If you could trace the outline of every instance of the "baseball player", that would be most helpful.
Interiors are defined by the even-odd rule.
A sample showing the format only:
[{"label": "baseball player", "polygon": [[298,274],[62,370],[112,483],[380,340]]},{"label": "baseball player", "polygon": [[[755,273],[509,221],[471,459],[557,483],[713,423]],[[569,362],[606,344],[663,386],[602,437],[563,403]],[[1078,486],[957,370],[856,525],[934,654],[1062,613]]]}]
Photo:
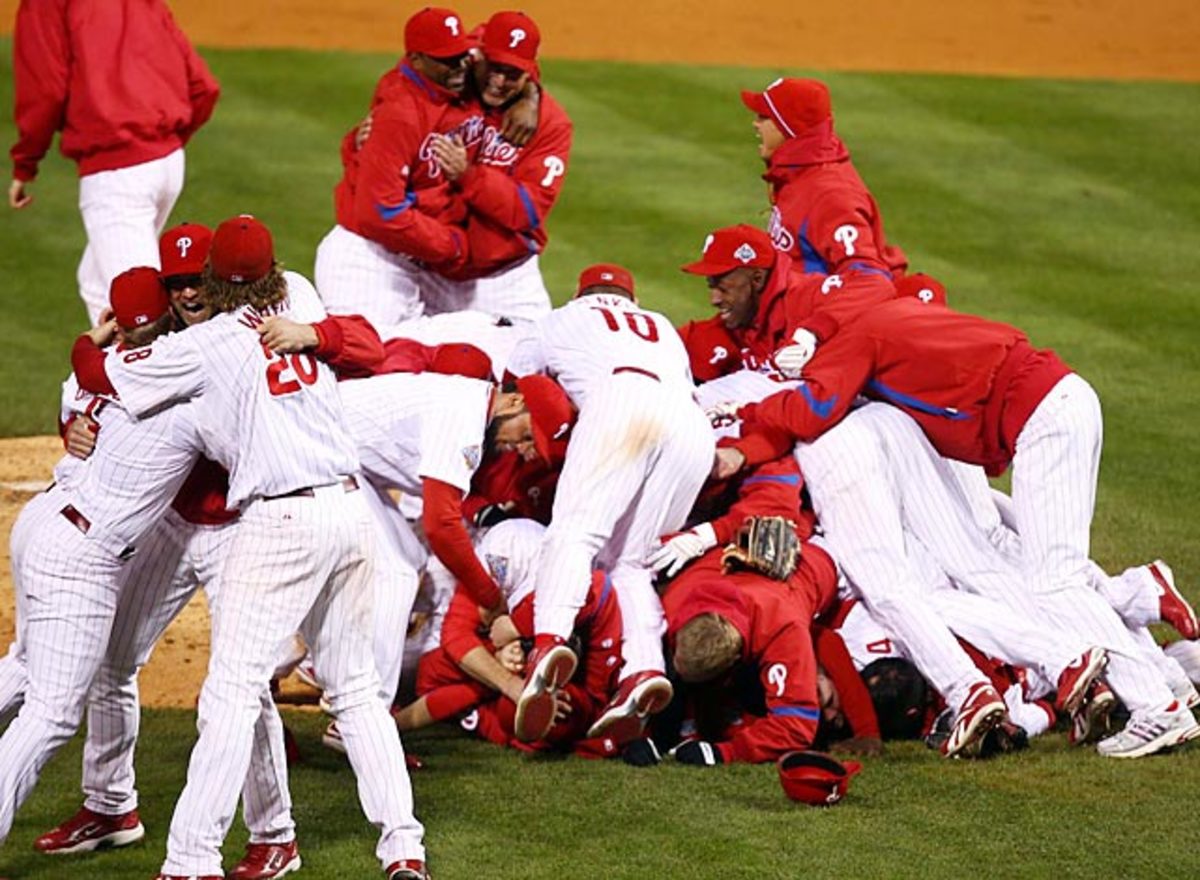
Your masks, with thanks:
[{"label": "baseball player", "polygon": [[641,309],[622,293],[588,292],[541,318],[514,351],[508,367],[515,376],[545,372],[555,377],[579,410],[579,420],[571,434],[536,581],[535,644],[514,727],[519,740],[540,740],[553,721],[555,691],[572,677],[577,658],[565,643],[587,591],[593,566],[610,573],[622,607],[624,667],[616,696],[588,733],[597,737],[610,726],[634,715],[643,718],[666,705],[671,693],[662,658],[663,615],[646,560],[659,535],[681,528],[711,467],[714,444],[711,429],[693,398],[686,353],[678,334],[663,315]]},{"label": "baseball player", "polygon": [[[74,466],[79,473],[66,486],[55,485],[26,505],[11,534],[14,583],[22,606],[20,643],[27,672],[23,706],[0,740],[0,842],[9,834],[15,812],[30,794],[42,767],[78,728],[89,688],[103,660],[117,606],[123,569],[141,540],[165,510],[196,460],[200,442],[192,407],[178,407],[137,420],[109,399],[93,406],[91,415],[101,426],[94,455]],[[121,342],[115,358],[139,358],[149,342],[172,326],[166,294],[155,269],[139,266],[115,277],[111,297],[116,318],[92,330],[93,338],[105,342],[115,330]],[[125,831],[135,837],[143,833],[136,822]]]},{"label": "baseball player", "polygon": [[[1097,745],[1099,753],[1114,757],[1140,757],[1200,734],[1200,728],[1151,666],[1143,661],[1120,620],[1087,583],[1088,543],[1101,441],[1101,417],[1094,390],[1051,352],[1035,350],[1017,329],[906,298],[879,305],[839,331],[819,349],[806,368],[804,385],[743,409],[742,416],[767,427],[785,430],[800,441],[814,438],[843,417],[856,394],[862,392],[905,410],[917,420],[941,455],[983,465],[996,474],[1013,465],[1013,500],[1023,547],[1023,570],[1046,620],[1110,651],[1108,681],[1134,714],[1125,730]],[[744,459],[741,452],[725,452],[729,465]]]},{"label": "baseball player", "polygon": [[166,4],[157,0],[22,0],[17,12],[13,46],[17,140],[11,150],[14,177],[9,189],[9,206],[24,209],[34,200],[28,189],[56,131],[61,131],[61,152],[79,164],[79,204],[88,242],[78,269],[79,292],[93,324],[108,303],[110,281],[123,270],[135,266],[158,266],[157,239],[184,184],[184,145],[211,116],[219,94],[219,85],[174,21]]},{"label": "baseball player", "polygon": [[[485,114],[483,130],[478,137],[436,137],[430,145],[444,175],[468,209],[465,225],[470,260],[460,272],[430,273],[421,290],[426,309],[433,313],[474,309],[516,320],[532,320],[550,311],[550,298],[540,274],[539,256],[547,244],[546,221],[565,180],[572,140],[572,124],[563,107],[542,87],[537,61],[540,33],[535,22],[522,12],[497,12],[484,25],[481,41],[482,61],[473,68],[476,89]],[[539,93],[537,130],[524,146],[511,143],[502,136],[505,113],[533,83]]]},{"label": "baseball player", "polygon": [[815,545],[805,544],[796,568],[783,583],[753,570],[722,572],[720,548],[711,549],[672,582],[663,596],[675,671],[689,684],[714,682],[741,662],[756,670],[766,699],[766,714],[738,727],[728,739],[722,741],[692,740],[673,749],[678,762],[704,767],[737,761],[757,763],[773,760],[788,751],[811,747],[820,719],[816,664],[810,631],[813,619],[835,598],[837,577],[835,565],[829,555]]},{"label": "baseball player", "polygon": [[426,878],[421,824],[413,817],[411,789],[396,728],[379,696],[380,684],[369,646],[372,529],[356,474],[359,468],[353,444],[341,426],[341,408],[331,368],[306,353],[277,354],[261,341],[257,328],[274,316],[309,321],[325,316],[314,290],[301,276],[279,270],[269,229],[246,214],[227,221],[216,230],[204,278],[205,295],[219,313],[208,321],[161,340],[136,361],[98,360],[95,352],[77,347],[73,361],[80,376],[87,374],[95,391],[111,384],[131,412],[142,415],[188,399],[203,425],[206,444],[229,471],[229,503],[241,513],[221,574],[221,598],[213,610],[212,660],[199,705],[199,736],[171,826],[162,878],[221,877],[221,847],[248,767],[260,695],[274,669],[276,645],[298,630],[306,640],[356,773],[363,810],[381,832],[377,853],[389,880]]},{"label": "baseball player", "polygon": [[[212,460],[201,457],[159,524],[143,539],[137,555],[124,572],[120,598],[106,657],[88,697],[88,730],[83,763],[84,806],[78,813],[34,842],[37,849],[50,853],[78,852],[135,842],[129,828],[139,827],[132,751],[138,734],[139,709],[136,676],[158,640],[201,584],[205,587],[210,608],[217,602],[220,568],[235,527],[236,511],[226,510],[227,472]],[[288,791],[283,725],[268,688],[262,694],[250,770],[243,791],[244,815],[251,834],[245,857],[228,875],[235,878],[282,876],[300,865]],[[212,309],[200,295],[200,278],[209,250],[213,232],[200,224],[188,223],[167,230],[160,239],[161,273],[177,318],[186,327],[211,318]],[[382,352],[377,338],[371,348],[369,330],[351,318],[330,317],[313,328],[322,342],[313,350],[316,356],[351,373],[371,370]],[[354,360],[363,351],[370,352],[363,360]]]},{"label": "baseball player", "polygon": [[461,224],[466,215],[461,200],[453,196],[430,146],[435,134],[478,129],[482,124],[482,110],[464,94],[470,46],[459,15],[448,9],[426,7],[409,18],[405,27],[405,56],[389,85],[380,84],[372,110],[370,135],[357,149],[357,129],[347,134],[342,146],[343,177],[335,190],[336,227],[318,245],[315,269],[317,287],[330,313],[362,315],[377,326],[395,323],[421,315],[420,284],[423,266],[444,270],[463,267],[467,260],[467,239]]}]

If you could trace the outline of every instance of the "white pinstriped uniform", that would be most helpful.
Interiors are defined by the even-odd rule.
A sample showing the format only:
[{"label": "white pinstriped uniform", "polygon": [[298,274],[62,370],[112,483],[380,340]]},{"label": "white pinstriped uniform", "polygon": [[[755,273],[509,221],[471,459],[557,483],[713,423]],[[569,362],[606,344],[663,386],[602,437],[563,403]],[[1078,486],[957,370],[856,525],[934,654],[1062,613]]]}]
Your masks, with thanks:
[{"label": "white pinstriped uniform", "polygon": [[88,240],[77,273],[80,294],[92,324],[96,323],[101,312],[108,307],[111,281],[122,272],[137,265],[159,268],[158,238],[182,189],[185,165],[184,152],[181,148],[161,158],[132,166],[81,176],[79,184],[79,206]]},{"label": "white pinstriped uniform", "polygon": [[[192,407],[176,407],[137,422],[118,405],[110,404],[92,411],[101,428],[95,452],[78,470],[72,489],[55,487],[26,506],[13,533],[13,577],[21,605],[20,638],[27,674],[23,706],[0,740],[0,842],[8,835],[15,811],[30,793],[44,764],[73,735],[80,722],[88,690],[102,663],[117,606],[120,581],[127,548],[135,546],[163,513],[195,461],[200,445]],[[73,523],[62,511],[73,508]]]},{"label": "white pinstriped uniform", "polygon": [[623,675],[664,669],[661,644],[666,622],[645,559],[661,535],[681,528],[713,463],[714,441],[706,416],[695,402],[686,352],[674,328],[662,314],[645,311],[621,296],[593,295],[571,301],[538,321],[532,333],[516,346],[508,367],[516,376],[545,371],[558,380],[581,413],[571,434],[536,582],[535,632],[569,638],[577,613],[586,598],[593,564],[610,572],[623,610]]},{"label": "white pinstriped uniform", "polygon": [[434,315],[473,310],[519,322],[536,320],[551,311],[551,301],[540,271],[540,262],[538,254],[532,254],[526,258],[486,276],[466,281],[451,280],[427,270],[421,279],[421,295],[426,313]]},{"label": "white pinstriped uniform", "polygon": [[[242,510],[221,574],[222,588],[213,612],[212,655],[199,706],[199,737],[189,765],[188,781],[175,808],[163,872],[170,874],[221,874],[221,850],[249,764],[261,693],[275,667],[277,646],[297,630],[305,637],[359,782],[359,796],[368,819],[382,832],[376,852],[382,863],[423,858],[422,827],[412,814],[412,796],[397,730],[379,695],[380,684],[370,648],[373,529],[362,492],[347,491],[342,481],[359,470],[353,443],[341,426],[342,412],[332,369],[308,355],[276,356],[265,354],[254,329],[259,314],[247,306],[155,342],[152,355],[130,363],[110,365],[109,376],[128,407],[140,413],[172,401],[194,397],[212,453],[230,472],[229,502]],[[322,319],[325,313],[309,282],[287,272],[288,296],[271,311],[303,323]],[[307,488],[312,494],[275,497]]]},{"label": "white pinstriped uniform", "polygon": [[[237,522],[211,525],[189,523],[171,508],[141,542],[137,554],[124,572],[122,590],[105,659],[88,695],[88,726],[83,755],[83,787],[86,807],[98,813],[115,816],[138,808],[133,759],[140,718],[137,675],[164,632],[202,584],[211,609],[219,603],[220,574]],[[268,687],[260,695],[261,711],[255,725],[255,738],[249,773],[242,791],[245,820],[252,842],[282,842],[294,838],[282,721]]]},{"label": "white pinstriped uniform", "polygon": [[419,498],[424,477],[440,480],[468,493],[473,473],[481,460],[493,386],[487,382],[456,376],[425,374],[389,374],[339,383],[346,428],[356,445],[364,473],[373,488],[370,497],[377,526],[377,549],[388,557],[377,560],[375,579],[375,654],[386,703],[394,700],[403,665],[404,640],[397,635],[405,632],[419,584],[418,571],[424,561],[422,545],[385,490],[394,489]]}]

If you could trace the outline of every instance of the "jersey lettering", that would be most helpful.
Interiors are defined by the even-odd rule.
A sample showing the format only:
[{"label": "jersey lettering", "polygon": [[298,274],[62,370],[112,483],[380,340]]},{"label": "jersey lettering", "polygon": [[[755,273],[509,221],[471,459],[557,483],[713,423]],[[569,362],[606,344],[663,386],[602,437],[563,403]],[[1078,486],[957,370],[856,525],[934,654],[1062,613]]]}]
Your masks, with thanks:
[{"label": "jersey lettering", "polygon": [[[652,317],[646,313],[631,311],[622,311],[625,323],[630,331],[643,340],[653,343],[659,341],[659,331]],[[606,308],[593,306],[592,309],[602,315],[610,331],[617,332],[621,331],[621,326],[613,312]]]},{"label": "jersey lettering", "polygon": [[890,639],[885,639],[887,638],[871,642],[866,645],[866,650],[868,653],[889,655],[894,653]]},{"label": "jersey lettering", "polygon": [[126,363],[132,363],[147,358],[152,354],[150,346],[145,347],[129,351],[124,354],[122,359]]},{"label": "jersey lettering", "polygon": [[718,345],[712,349],[712,356],[708,362],[713,365],[725,360],[728,358],[728,351],[724,346]]},{"label": "jersey lettering", "polygon": [[857,229],[852,225],[847,224],[838,227],[834,232],[833,239],[844,246],[846,256],[853,256],[856,252],[854,247],[854,243],[857,239],[859,234]]},{"label": "jersey lettering", "polygon": [[267,365],[266,376],[270,394],[277,397],[291,394],[301,390],[302,385],[313,385],[318,379],[317,362],[313,355],[306,353],[298,353],[274,355],[264,344],[263,349],[265,355],[273,360]]},{"label": "jersey lettering", "polygon": [[540,186],[547,187],[551,186],[555,179],[563,175],[565,171],[565,163],[557,156],[552,155],[547,157],[543,160],[543,164],[547,171],[545,175],[540,182]]},{"label": "jersey lettering", "polygon": [[766,678],[769,684],[776,688],[774,696],[778,698],[782,697],[786,688],[787,674],[787,669],[785,665],[781,663],[777,663],[769,667]]},{"label": "jersey lettering", "polygon": [[831,289],[840,288],[843,286],[843,282],[839,275],[834,274],[827,277],[821,284],[821,292],[823,295],[827,295]]}]

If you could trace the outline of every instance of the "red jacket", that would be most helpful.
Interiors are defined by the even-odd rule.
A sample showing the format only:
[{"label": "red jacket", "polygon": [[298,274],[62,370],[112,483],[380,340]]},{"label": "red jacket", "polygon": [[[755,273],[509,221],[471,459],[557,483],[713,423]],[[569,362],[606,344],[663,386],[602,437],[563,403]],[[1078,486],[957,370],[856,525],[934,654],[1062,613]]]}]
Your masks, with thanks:
[{"label": "red jacket", "polygon": [[482,277],[544,250],[547,242],[546,220],[560,192],[567,168],[573,135],[572,123],[561,105],[543,89],[540,100],[538,128],[531,140],[521,148],[513,146],[499,136],[503,113],[499,108],[489,110],[482,136],[476,145],[477,151],[467,170],[456,183],[470,213],[467,223],[470,263],[456,277]]},{"label": "red jacket", "polygon": [[217,82],[174,21],[162,0],[22,0],[17,13],[13,46],[17,140],[11,151],[14,179],[32,181],[56,131],[62,131],[60,150],[77,163],[81,175],[123,168],[162,158],[180,148],[210,117],[220,92]]},{"label": "red jacket", "polygon": [[437,269],[462,266],[467,261],[467,235],[457,224],[466,218],[459,200],[453,197],[428,144],[433,133],[460,134],[467,141],[482,127],[482,113],[475,102],[455,97],[403,63],[381,80],[373,97],[371,133],[359,151],[352,148],[356,129],[345,135],[342,152],[344,176],[335,189],[335,207],[338,224],[391,250],[422,261]]},{"label": "red jacket", "polygon": [[887,244],[878,207],[850,160],[849,152],[835,133],[831,120],[786,141],[772,155],[764,179],[770,184],[773,207],[769,230],[777,249],[792,256],[806,272],[837,274],[853,269],[878,271],[888,277],[904,275],[908,261],[900,249]]},{"label": "red jacket", "polygon": [[662,598],[668,625],[668,643],[672,645],[680,627],[697,615],[714,611],[729,620],[743,637],[743,662],[756,667],[766,700],[766,714],[738,727],[729,740],[717,744],[725,761],[767,762],[788,751],[808,748],[815,737],[821,714],[819,703],[811,628],[814,618],[836,593],[836,569],[830,557],[819,548],[805,543],[799,565],[787,582],[780,582],[749,571],[721,575],[721,547],[712,550],[673,581]]},{"label": "red jacket", "polygon": [[863,314],[819,348],[805,369],[805,383],[796,390],[783,392],[742,408],[739,414],[751,429],[734,445],[746,455],[749,464],[779,456],[778,443],[764,443],[756,427],[788,432],[795,440],[812,440],[842,419],[859,393],[893,404],[911,414],[943,456],[985,466],[993,476],[1003,472],[1011,462],[1017,437],[1031,413],[1054,385],[1071,371],[1052,351],[1033,349],[1022,331],[1010,326],[905,298],[885,303]]}]

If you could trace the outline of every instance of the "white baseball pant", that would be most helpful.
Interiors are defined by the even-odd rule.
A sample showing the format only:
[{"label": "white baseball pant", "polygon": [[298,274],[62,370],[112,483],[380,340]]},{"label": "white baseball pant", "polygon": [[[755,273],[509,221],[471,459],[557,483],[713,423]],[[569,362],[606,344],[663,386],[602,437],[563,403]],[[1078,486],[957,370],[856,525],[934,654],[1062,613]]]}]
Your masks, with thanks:
[{"label": "white baseball pant", "polygon": [[619,373],[590,393],[571,436],[536,579],[535,633],[569,637],[589,589],[593,563],[611,573],[622,610],[624,676],[648,670],[664,672],[662,644],[666,621],[645,560],[661,535],[681,529],[712,466],[715,442],[705,415],[686,392],[635,373]]},{"label": "white baseball pant", "polygon": [[422,271],[408,256],[389,251],[381,245],[336,225],[321,241],[316,252],[314,275],[316,289],[330,314],[360,314],[376,327],[414,319],[422,314],[423,306],[419,295]]},{"label": "white baseball pant", "polygon": [[92,324],[96,323],[101,312],[108,307],[111,281],[121,272],[136,266],[160,267],[158,238],[183,187],[185,166],[184,152],[181,148],[162,158],[124,168],[93,173],[79,178],[79,207],[88,240],[77,273],[80,294]]},{"label": "white baseball pant", "polygon": [[540,271],[540,262],[537,253],[488,276],[467,281],[456,281],[445,278],[432,271],[426,271],[421,282],[421,296],[428,314],[441,314],[473,310],[516,321],[532,321],[551,311],[551,300]]},{"label": "white baseball pant", "polygon": [[163,874],[221,874],[221,846],[230,824],[249,764],[260,695],[277,663],[277,646],[299,631],[309,646],[316,673],[324,686],[357,779],[360,802],[369,821],[382,831],[376,852],[383,866],[402,859],[424,859],[423,828],[413,815],[412,793],[396,726],[379,695],[380,684],[371,647],[374,633],[372,591],[373,527],[362,491],[346,492],[341,484],[314,488],[314,495],[253,501],[243,510],[221,574],[222,588],[212,608],[213,640],[209,671],[199,701],[199,738],[192,753],[186,785],[174,810]]}]

